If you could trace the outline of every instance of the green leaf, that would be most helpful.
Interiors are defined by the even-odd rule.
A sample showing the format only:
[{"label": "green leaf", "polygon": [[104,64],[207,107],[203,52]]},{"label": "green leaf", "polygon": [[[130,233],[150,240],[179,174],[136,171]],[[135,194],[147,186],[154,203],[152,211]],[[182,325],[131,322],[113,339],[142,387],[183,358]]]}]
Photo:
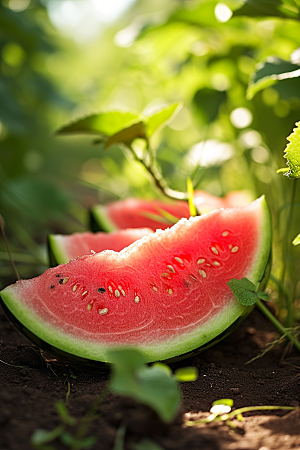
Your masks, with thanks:
[{"label": "green leaf", "polygon": [[289,19],[293,19],[300,20],[300,11],[299,4],[292,0],[245,0],[245,1],[241,8],[238,9],[233,12],[233,16],[238,16],[243,15],[253,17],[266,17],[271,16],[284,18]]},{"label": "green leaf", "polygon": [[296,126],[293,131],[287,138],[289,142],[286,147],[284,151],[284,156],[287,160],[287,164],[289,167],[289,171],[283,174],[289,178],[300,178],[300,121],[295,124]]},{"label": "green leaf", "polygon": [[134,139],[138,138],[147,139],[146,133],[145,130],[145,126],[143,122],[139,122],[134,124],[127,128],[125,128],[113,135],[106,141],[105,146],[106,149],[115,144],[123,143],[129,147]]},{"label": "green leaf", "polygon": [[113,362],[113,370],[111,382],[111,389],[118,394],[129,396],[140,402],[149,406],[156,412],[163,421],[167,423],[172,421],[178,412],[181,400],[181,395],[177,385],[177,381],[170,372],[162,363],[154,364],[149,367],[144,364],[146,360],[144,356],[140,351],[133,349],[115,349],[108,352],[109,359]]},{"label": "green leaf", "polygon": [[48,443],[54,440],[62,434],[64,430],[63,425],[62,427],[61,425],[51,431],[49,431],[42,429],[36,429],[33,434],[31,438],[31,444],[34,446],[40,446],[44,444]]},{"label": "green leaf", "polygon": [[292,242],[293,245],[295,246],[300,244],[300,234],[298,234]]},{"label": "green leaf", "polygon": [[232,279],[228,282],[227,283],[235,296],[243,306],[251,306],[256,303],[256,302],[258,298],[257,294],[255,292],[255,285],[249,280],[245,278],[240,279],[242,280]]},{"label": "green leaf", "polygon": [[59,129],[56,133],[59,134],[96,134],[106,136],[112,136],[124,129],[128,127],[138,121],[138,115],[130,112],[114,111],[109,111],[87,116],[83,118],[77,120]]},{"label": "green leaf", "polygon": [[169,105],[153,113],[146,121],[146,126],[147,136],[150,137],[154,132],[159,130],[168,124],[178,113],[182,107],[182,103],[176,102]]},{"label": "green leaf", "polygon": [[182,382],[189,381],[194,381],[197,379],[198,375],[198,371],[196,367],[183,367],[185,368],[180,368],[176,370],[174,375],[177,380]]},{"label": "green leaf", "polygon": [[270,300],[267,293],[266,292],[258,291],[256,293],[259,298],[264,301],[270,301]]},{"label": "green leaf", "polygon": [[284,174],[290,170],[287,168],[282,168],[280,169],[279,169],[275,172],[278,173],[284,173]]},{"label": "green leaf", "polygon": [[226,91],[219,91],[209,88],[206,87],[199,89],[195,92],[193,100],[194,104],[200,112],[200,113],[208,124],[216,120],[218,116],[221,105],[225,103],[227,99],[227,95]]},{"label": "green leaf", "polygon": [[63,422],[68,425],[74,425],[77,423],[76,419],[70,416],[67,408],[65,404],[62,400],[59,400],[55,405],[57,411],[62,421]]},{"label": "green leaf", "polygon": [[280,90],[281,96],[287,99],[298,97],[299,99],[300,83],[300,70],[299,65],[290,63],[291,62],[275,57],[271,57],[259,64],[256,71],[252,76],[247,91],[247,99],[251,100],[255,95],[258,92],[279,82],[283,83]]}]

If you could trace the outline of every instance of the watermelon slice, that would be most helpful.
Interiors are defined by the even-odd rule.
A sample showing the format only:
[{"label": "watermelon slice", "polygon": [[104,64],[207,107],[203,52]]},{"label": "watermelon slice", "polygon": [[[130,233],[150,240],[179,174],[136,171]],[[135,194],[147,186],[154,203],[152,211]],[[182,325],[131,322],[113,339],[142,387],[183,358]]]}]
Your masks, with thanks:
[{"label": "watermelon slice", "polygon": [[232,278],[246,277],[258,286],[262,279],[267,266],[271,248],[271,223],[269,209],[263,196],[249,205],[239,208],[217,210],[202,216],[183,219],[167,230],[159,230],[135,242],[118,253],[110,250],[76,259],[48,270],[37,278],[19,281],[3,290],[1,296],[5,309],[26,335],[42,347],[71,359],[75,356],[85,360],[108,362],[107,348],[137,346],[146,354],[148,361],[167,360],[190,355],[211,345],[225,336],[252,309],[241,305],[233,295],[227,283]]},{"label": "watermelon slice", "polygon": [[79,256],[89,255],[94,252],[100,252],[106,250],[113,250],[118,252],[137,240],[153,232],[153,230],[149,228],[136,228],[132,229],[119,230],[109,233],[100,232],[96,233],[85,232],[81,233],[75,233],[68,235],[51,234],[48,238],[48,250],[50,262],[52,266],[59,264],[66,263]]},{"label": "watermelon slice", "polygon": [[[140,199],[130,198],[125,200],[116,201],[106,205],[95,205],[91,210],[91,229],[94,231],[112,231],[118,229],[146,227],[154,229],[165,229],[173,225],[181,218],[190,218],[190,213],[188,203],[184,201],[178,201],[170,203],[158,200],[148,201]],[[203,191],[196,191],[194,194],[194,202],[199,214],[210,212],[216,209],[231,207],[242,206],[250,203],[252,199],[247,191],[235,191],[228,194],[222,198],[211,195]]]}]

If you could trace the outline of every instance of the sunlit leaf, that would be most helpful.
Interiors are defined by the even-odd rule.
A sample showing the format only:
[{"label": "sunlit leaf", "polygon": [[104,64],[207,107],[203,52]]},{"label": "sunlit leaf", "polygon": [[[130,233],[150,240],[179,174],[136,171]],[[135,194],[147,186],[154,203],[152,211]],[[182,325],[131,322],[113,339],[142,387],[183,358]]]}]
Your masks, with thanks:
[{"label": "sunlit leaf", "polygon": [[182,103],[176,102],[169,105],[153,113],[146,121],[146,126],[147,136],[149,137],[156,131],[167,125],[178,113],[182,107]]},{"label": "sunlit leaf", "polygon": [[234,11],[233,15],[236,16],[243,15],[253,17],[265,17],[272,16],[284,18],[296,19],[300,20],[300,10],[299,5],[296,1],[290,0],[245,0],[245,1],[241,8]]},{"label": "sunlit leaf", "polygon": [[286,147],[284,151],[284,156],[287,160],[287,164],[289,167],[289,171],[283,174],[289,178],[300,178],[300,121],[295,124],[296,126],[291,134],[286,138],[289,142]]},{"label": "sunlit leaf", "polygon": [[300,97],[300,67],[287,61],[274,57],[272,57],[259,64],[256,72],[252,76],[247,91],[247,98],[252,99],[257,92],[281,82],[280,92],[282,97],[287,98]]},{"label": "sunlit leaf", "polygon": [[117,133],[108,138],[105,144],[105,148],[109,148],[111,146],[115,144],[123,143],[129,147],[134,139],[140,138],[147,139],[147,137],[145,131],[145,126],[143,122],[138,122],[128,127],[123,129]]},{"label": "sunlit leaf", "polygon": [[57,131],[57,134],[97,134],[105,136],[112,136],[117,133],[133,124],[138,121],[138,115],[130,112],[114,111],[109,111],[87,116],[83,118],[76,120],[65,126],[64,126]]},{"label": "sunlit leaf", "polygon": [[292,242],[294,246],[296,246],[300,244],[300,234],[298,234]]},{"label": "sunlit leaf", "polygon": [[111,387],[113,391],[119,394],[129,396],[142,403],[146,404],[154,410],[164,422],[171,422],[177,414],[181,400],[181,395],[175,378],[161,363],[150,366],[145,365],[145,360],[144,356],[140,351],[133,349],[117,349],[108,351],[109,358],[113,363],[113,372],[111,382]]}]

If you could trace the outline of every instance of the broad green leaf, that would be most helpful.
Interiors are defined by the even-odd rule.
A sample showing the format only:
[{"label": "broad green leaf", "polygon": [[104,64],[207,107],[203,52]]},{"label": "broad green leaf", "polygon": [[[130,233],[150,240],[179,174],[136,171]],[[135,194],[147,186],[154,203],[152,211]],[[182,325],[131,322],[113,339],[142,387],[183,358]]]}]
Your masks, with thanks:
[{"label": "broad green leaf", "polygon": [[283,174],[289,178],[300,178],[300,121],[295,124],[296,126],[291,134],[286,138],[289,142],[286,147],[284,151],[284,156],[287,160],[287,164],[289,167],[289,171]]},{"label": "broad green leaf", "polygon": [[264,301],[270,301],[270,300],[267,293],[266,292],[258,291],[256,293],[258,297]]},{"label": "broad green leaf", "polygon": [[197,379],[198,375],[198,371],[196,367],[184,367],[176,370],[174,375],[177,380],[182,382],[189,381],[194,381]]},{"label": "broad green leaf", "polygon": [[105,148],[109,148],[111,146],[115,144],[123,143],[129,147],[134,139],[139,138],[147,139],[144,123],[142,122],[138,122],[128,127],[123,129],[117,133],[108,138],[105,144]]},{"label": "broad green leaf", "polygon": [[300,234],[298,234],[292,242],[294,246],[295,246],[300,244]]},{"label": "broad green leaf", "polygon": [[87,116],[83,118],[76,120],[69,124],[60,128],[57,132],[57,134],[96,134],[106,136],[112,136],[124,129],[135,123],[139,120],[137,115],[133,113],[129,112],[115,111],[109,111]]},{"label": "broad green leaf", "polygon": [[279,82],[285,82],[281,85],[280,92],[282,97],[288,99],[300,96],[300,69],[298,65],[282,59],[274,57],[270,57],[265,61],[259,64],[256,72],[252,76],[247,91],[247,99],[252,99],[256,93]]},{"label": "broad green leaf", "polygon": [[258,298],[257,294],[255,292],[255,287],[253,283],[247,279],[245,278],[240,279],[242,280],[232,279],[227,283],[235,296],[243,306],[251,306],[256,303],[256,302]]},{"label": "broad green leaf", "polygon": [[174,117],[178,113],[182,107],[182,103],[176,102],[165,107],[155,112],[145,120],[146,126],[147,136],[149,137],[156,131],[167,125]]},{"label": "broad green leaf", "polygon": [[145,365],[145,357],[140,351],[133,349],[117,349],[108,351],[108,355],[113,364],[113,371],[111,381],[111,389],[118,394],[129,396],[140,402],[145,404],[152,408],[165,423],[171,422],[177,414],[181,400],[181,395],[175,377],[159,363],[149,367]]},{"label": "broad green leaf", "polygon": [[296,1],[290,0],[245,0],[244,4],[238,9],[233,12],[233,16],[238,16],[243,15],[253,17],[266,17],[270,16],[300,20],[300,10],[299,5]]}]

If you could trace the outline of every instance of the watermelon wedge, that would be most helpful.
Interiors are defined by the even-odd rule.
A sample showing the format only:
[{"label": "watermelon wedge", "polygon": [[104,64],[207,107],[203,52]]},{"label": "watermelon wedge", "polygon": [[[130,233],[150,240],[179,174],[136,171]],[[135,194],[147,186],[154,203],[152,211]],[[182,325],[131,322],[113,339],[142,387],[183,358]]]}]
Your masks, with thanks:
[{"label": "watermelon wedge", "polygon": [[109,362],[107,348],[137,346],[146,354],[149,362],[157,360],[169,360],[190,355],[211,345],[225,336],[250,312],[251,308],[243,306],[233,295],[227,283],[232,278],[246,277],[258,286],[264,275],[271,251],[271,221],[266,200],[262,197],[249,205],[239,208],[216,210],[205,215],[183,219],[167,230],[159,230],[135,242],[118,253],[110,250],[76,259],[48,270],[37,278],[19,281],[0,292],[4,308],[23,333],[43,348],[61,355],[70,360],[75,356],[83,361],[96,361]]},{"label": "watermelon wedge", "polygon": [[113,250],[117,252],[128,246],[137,240],[153,232],[153,230],[149,228],[136,228],[132,229],[119,230],[109,233],[105,233],[101,232],[95,233],[88,232],[76,233],[69,235],[51,234],[48,238],[48,252],[51,266],[69,262],[70,260],[80,256],[89,255],[94,252],[100,252],[106,250]]},{"label": "watermelon wedge", "polygon": [[[148,201],[140,199],[130,198],[125,200],[116,201],[106,205],[95,205],[91,210],[90,219],[91,229],[94,231],[112,231],[118,229],[147,227],[155,230],[168,228],[182,218],[190,218],[189,204],[185,201],[178,201],[170,203],[158,200]],[[222,198],[211,195],[203,191],[196,191],[194,194],[194,202],[199,214],[207,213],[216,209],[240,206],[243,206],[250,203],[252,199],[247,191],[233,191]]]}]

